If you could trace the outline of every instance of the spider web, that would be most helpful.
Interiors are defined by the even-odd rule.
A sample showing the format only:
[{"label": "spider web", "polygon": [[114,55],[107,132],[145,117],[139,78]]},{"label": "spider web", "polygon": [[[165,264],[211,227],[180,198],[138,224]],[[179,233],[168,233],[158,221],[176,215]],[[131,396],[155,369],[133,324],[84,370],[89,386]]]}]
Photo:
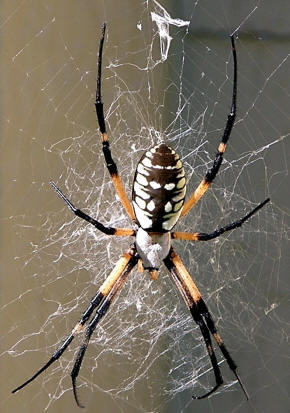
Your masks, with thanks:
[{"label": "spider web", "polygon": [[22,411],[65,412],[75,408],[69,375],[82,337],[77,338],[59,360],[33,383],[13,396],[10,392],[44,364],[73,327],[91,298],[132,240],[107,237],[73,216],[48,186],[52,178],[73,203],[106,225],[128,227],[130,223],[114,192],[103,160],[94,107],[97,52],[101,23],[107,20],[108,28],[104,49],[103,96],[113,155],[129,194],[136,164],[145,150],[164,139],[180,154],[186,169],[189,193],[197,186],[212,161],[224,127],[231,100],[233,67],[228,35],[237,30],[238,76],[238,115],[221,170],[212,188],[176,229],[209,232],[244,215],[269,195],[272,202],[240,229],[207,243],[174,242],[176,249],[199,286],[250,395],[248,403],[217,350],[225,385],[208,400],[192,401],[192,393],[201,394],[213,385],[214,378],[202,338],[166,270],[162,269],[157,282],[134,271],[114,304],[93,335],[78,380],[79,396],[89,411],[122,412],[234,412],[289,412],[289,294],[288,267],[289,190],[288,173],[290,119],[288,111],[290,100],[289,78],[290,60],[289,26],[290,8],[288,2],[278,2],[274,11],[271,1],[246,0],[233,10],[231,1],[196,1],[169,2],[141,1],[114,2],[76,1],[9,0],[1,3],[2,58],[1,63],[1,163],[2,173],[1,264],[1,412]]}]

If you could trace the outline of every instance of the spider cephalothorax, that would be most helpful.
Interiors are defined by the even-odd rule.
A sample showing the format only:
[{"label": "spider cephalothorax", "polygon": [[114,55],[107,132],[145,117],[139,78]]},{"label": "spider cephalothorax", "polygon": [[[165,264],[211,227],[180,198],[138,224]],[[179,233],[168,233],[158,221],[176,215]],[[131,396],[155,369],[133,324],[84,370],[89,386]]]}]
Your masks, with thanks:
[{"label": "spider cephalothorax", "polygon": [[82,344],[78,352],[71,374],[74,394],[77,404],[81,407],[77,394],[76,380],[90,339],[97,325],[106,312],[137,262],[139,270],[148,269],[155,280],[162,261],[169,271],[193,318],[200,328],[213,369],[216,383],[210,390],[201,396],[193,396],[196,400],[207,397],[219,388],[223,382],[221,373],[211,340],[212,336],[247,398],[246,391],[237,373],[237,366],[227,350],[198,288],[171,244],[171,239],[194,241],[208,241],[240,226],[265,205],[269,198],[259,204],[242,218],[210,233],[194,232],[175,232],[171,231],[180,218],[186,215],[205,193],[218,173],[234,123],[236,114],[237,72],[237,61],[233,34],[231,39],[234,67],[233,91],[231,108],[221,140],[212,166],[206,173],[197,188],[185,202],[186,181],[181,160],[174,150],[164,143],[155,146],[147,151],[138,163],[133,184],[132,205],[127,196],[115,163],[112,158],[107,134],[101,97],[101,82],[102,52],[106,26],[104,23],[99,50],[96,100],[95,106],[102,139],[103,151],[107,167],[117,193],[130,219],[138,224],[138,229],[116,228],[106,226],[75,207],[55,184],[51,182],[53,188],[74,214],[90,223],[99,230],[108,235],[136,237],[133,246],[122,256],[90,302],[80,319],[67,337],[44,366],[39,369],[32,377],[12,391],[15,393],[32,381],[58,359],[87,323]]}]

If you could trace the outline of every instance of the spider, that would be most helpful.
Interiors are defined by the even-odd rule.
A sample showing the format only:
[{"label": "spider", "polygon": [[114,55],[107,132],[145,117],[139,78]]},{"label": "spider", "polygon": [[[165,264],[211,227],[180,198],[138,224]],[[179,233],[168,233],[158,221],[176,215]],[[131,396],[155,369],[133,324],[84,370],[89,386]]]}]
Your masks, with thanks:
[{"label": "spider", "polygon": [[200,328],[212,366],[216,384],[204,395],[193,395],[193,399],[203,399],[211,395],[224,383],[211,340],[212,336],[248,400],[248,394],[237,372],[237,366],[228,351],[215,325],[213,318],[206,305],[198,288],[172,245],[172,239],[191,241],[209,241],[227,232],[239,227],[269,202],[269,198],[259,204],[242,218],[209,233],[197,232],[171,232],[175,224],[189,212],[205,193],[215,178],[220,168],[228,140],[235,122],[237,93],[237,60],[234,35],[230,35],[233,60],[233,82],[232,101],[225,127],[213,164],[191,196],[185,202],[186,180],[182,163],[177,153],[165,143],[154,146],[142,156],[137,166],[133,182],[132,203],[129,201],[111,153],[104,115],[101,88],[102,57],[106,26],[104,22],[99,45],[97,82],[95,107],[102,141],[102,147],[106,165],[118,196],[130,219],[137,225],[137,229],[117,228],[105,226],[73,205],[54,182],[50,182],[51,186],[72,212],[105,234],[113,236],[135,236],[135,241],[128,251],[124,253],[92,299],[74,328],[45,364],[30,378],[11,392],[17,392],[35,379],[59,358],[88,322],[84,332],[84,338],[77,354],[71,374],[74,398],[79,407],[83,407],[78,398],[76,381],[91,337],[96,327],[111,305],[133,268],[137,265],[139,271],[148,270],[153,279],[157,279],[160,266],[163,262],[169,271],[189,310],[193,319]]}]

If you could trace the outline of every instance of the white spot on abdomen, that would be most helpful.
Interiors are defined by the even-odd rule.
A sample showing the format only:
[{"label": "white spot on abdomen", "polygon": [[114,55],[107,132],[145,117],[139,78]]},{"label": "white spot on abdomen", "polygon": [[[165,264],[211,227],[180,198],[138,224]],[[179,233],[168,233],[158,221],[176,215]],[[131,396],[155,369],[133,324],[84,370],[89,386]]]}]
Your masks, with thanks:
[{"label": "white spot on abdomen", "polygon": [[150,185],[153,189],[157,189],[162,187],[161,186],[158,182],[152,181],[151,180]]},{"label": "white spot on abdomen", "polygon": [[145,157],[142,161],[143,165],[150,168],[151,166],[152,168],[152,163],[150,159],[147,157]]},{"label": "white spot on abdomen", "polygon": [[139,184],[143,186],[147,186],[148,185],[148,181],[147,180],[143,175],[139,174],[137,174],[136,179]]},{"label": "white spot on abdomen", "polygon": [[151,219],[148,217],[149,213],[140,208],[139,207],[136,203],[136,202],[133,201],[134,210],[138,221],[143,229],[150,228],[152,225],[152,219]]},{"label": "white spot on abdomen", "polygon": [[137,172],[138,172],[146,176],[149,176],[149,172],[146,170],[142,164],[143,163],[139,163],[137,168]]},{"label": "white spot on abdomen", "polygon": [[174,183],[167,183],[169,184],[165,184],[164,187],[166,190],[170,190],[174,189],[175,185]]},{"label": "white spot on abdomen", "polygon": [[168,201],[165,205],[165,212],[170,212],[172,209],[172,204]]},{"label": "white spot on abdomen", "polygon": [[147,205],[147,209],[150,211],[153,211],[155,208],[155,203],[152,199]]},{"label": "white spot on abdomen", "polygon": [[143,199],[146,200],[150,198],[150,195],[146,192],[144,191],[144,187],[139,184],[135,180],[134,185],[134,190],[136,194],[137,195]]},{"label": "white spot on abdomen", "polygon": [[140,199],[137,195],[135,198],[135,202],[137,203],[140,208],[144,210],[146,206],[146,202],[141,198]]}]

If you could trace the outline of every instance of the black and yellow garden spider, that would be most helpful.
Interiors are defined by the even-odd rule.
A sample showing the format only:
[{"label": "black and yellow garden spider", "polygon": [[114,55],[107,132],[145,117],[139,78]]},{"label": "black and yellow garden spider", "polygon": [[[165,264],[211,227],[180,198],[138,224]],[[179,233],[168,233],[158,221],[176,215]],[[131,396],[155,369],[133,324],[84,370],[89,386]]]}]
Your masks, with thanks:
[{"label": "black and yellow garden spider", "polygon": [[217,175],[223,159],[223,155],[235,121],[236,113],[237,79],[237,60],[234,35],[231,35],[231,40],[234,70],[232,100],[231,107],[223,134],[212,166],[206,173],[198,187],[185,202],[186,180],[182,163],[175,151],[164,143],[154,146],[143,155],[137,166],[133,183],[132,205],[127,196],[116,166],[111,154],[104,116],[101,89],[102,54],[106,25],[104,23],[99,47],[97,85],[95,107],[102,140],[102,144],[105,161],[116,191],[128,215],[136,225],[136,229],[130,229],[107,227],[74,206],[55,184],[51,182],[53,188],[74,214],[88,222],[107,235],[135,237],[135,241],[128,251],[122,256],[90,302],[72,331],[47,362],[34,375],[13,391],[15,393],[31,382],[59,358],[78,334],[83,330],[85,324],[89,321],[84,332],[84,338],[77,355],[71,374],[74,397],[78,406],[82,407],[78,399],[76,382],[85,353],[92,335],[97,325],[107,311],[132,270],[138,264],[138,271],[148,270],[153,279],[157,279],[160,266],[163,262],[169,271],[187,306],[194,320],[200,328],[211,361],[216,383],[211,390],[200,396],[193,395],[193,399],[203,399],[215,392],[222,385],[223,380],[211,340],[212,336],[241,387],[247,399],[247,393],[237,373],[237,366],[227,350],[198,288],[171,244],[172,239],[191,241],[207,241],[218,237],[224,233],[239,227],[269,202],[269,197],[242,218],[210,233],[171,232],[178,220],[186,215],[205,193]]}]

